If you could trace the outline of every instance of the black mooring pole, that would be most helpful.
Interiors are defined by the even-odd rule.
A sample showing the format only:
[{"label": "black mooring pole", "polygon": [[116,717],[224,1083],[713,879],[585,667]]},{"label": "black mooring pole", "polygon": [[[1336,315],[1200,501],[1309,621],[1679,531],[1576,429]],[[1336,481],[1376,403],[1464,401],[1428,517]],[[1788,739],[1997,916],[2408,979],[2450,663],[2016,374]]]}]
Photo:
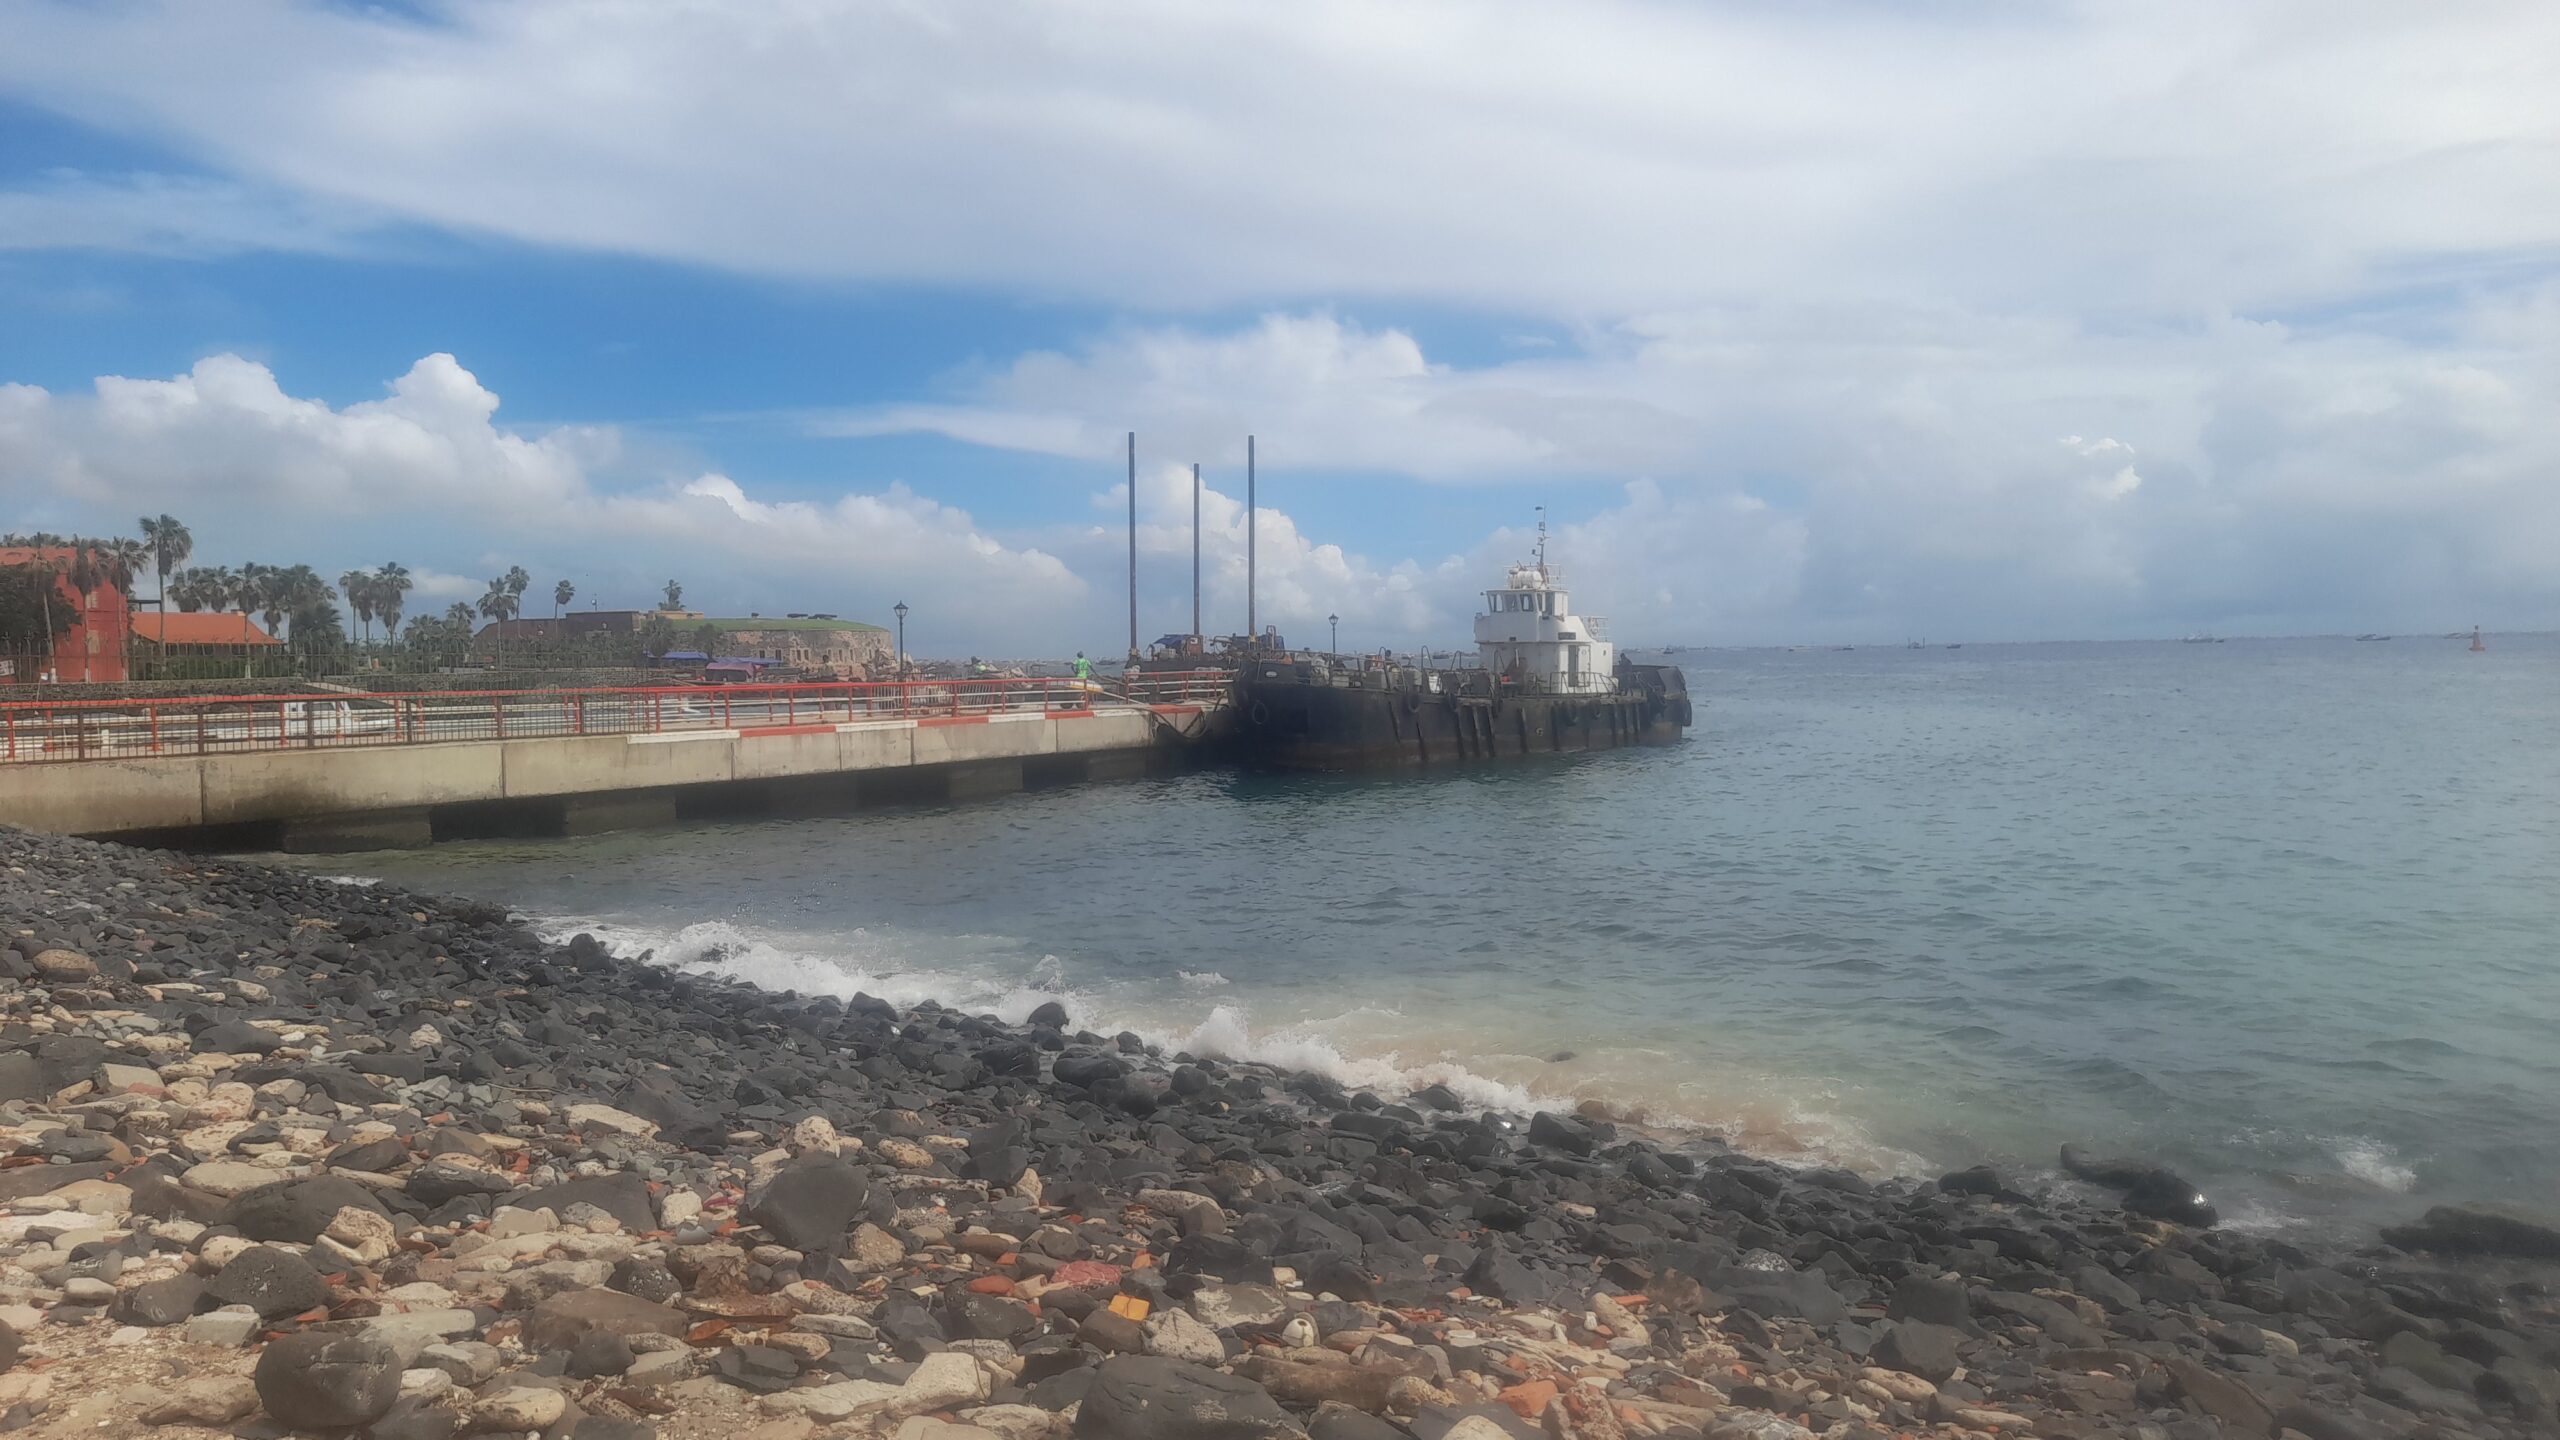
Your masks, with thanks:
[{"label": "black mooring pole", "polygon": [[1137,653],[1137,430],[1129,430],[1129,653]]},{"label": "black mooring pole", "polygon": [[1248,644],[1258,648],[1260,633],[1257,622],[1256,599],[1256,505],[1255,438],[1248,435],[1248,542],[1247,549],[1248,571]]},{"label": "black mooring pole", "polygon": [[1201,620],[1200,583],[1201,486],[1199,465],[1195,462],[1192,467],[1194,540],[1193,549],[1193,636],[1196,651],[1204,649]]}]

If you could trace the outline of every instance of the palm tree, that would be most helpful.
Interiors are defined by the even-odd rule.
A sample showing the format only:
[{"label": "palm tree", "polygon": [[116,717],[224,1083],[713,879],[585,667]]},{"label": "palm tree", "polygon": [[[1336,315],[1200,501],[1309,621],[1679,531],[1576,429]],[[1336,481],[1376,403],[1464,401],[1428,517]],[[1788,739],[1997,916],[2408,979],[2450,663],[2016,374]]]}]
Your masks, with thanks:
[{"label": "palm tree", "polygon": [[505,625],[516,613],[520,604],[519,593],[510,586],[510,576],[503,576],[489,581],[487,591],[477,604],[480,615],[498,623],[494,638],[495,649],[503,656],[507,634]]},{"label": "palm tree", "polygon": [[[297,564],[284,571],[288,612],[297,622],[305,615],[330,607],[328,603],[338,598],[338,592],[307,564]],[[293,628],[298,632],[300,628],[298,622]]]},{"label": "palm tree", "polygon": [[258,562],[246,562],[240,568],[234,592],[235,601],[244,614],[255,613],[263,619],[267,635],[276,638],[289,603],[285,597],[283,569]]},{"label": "palm tree", "polygon": [[352,569],[342,573],[337,582],[340,593],[347,599],[350,609],[359,623],[362,643],[370,644],[370,627],[374,616],[370,577],[367,572]]},{"label": "palm tree", "polygon": [[192,556],[192,535],[188,528],[174,517],[164,513],[155,517],[140,517],[139,528],[150,555],[159,593],[155,598],[155,607],[165,616],[171,573]]},{"label": "palm tree", "polygon": [[100,543],[99,549],[106,578],[130,598],[134,579],[151,560],[151,552],[143,542],[129,538],[120,537]]},{"label": "palm tree", "polygon": [[216,566],[202,572],[202,598],[209,608],[217,612],[239,609],[245,613],[244,582],[242,574],[226,566]]},{"label": "palm tree", "polygon": [[503,577],[501,582],[511,597],[520,603],[531,583],[531,577],[522,566],[512,566]]},{"label": "palm tree", "polygon": [[575,588],[571,580],[563,579],[556,583],[553,593],[554,607],[554,620],[558,619],[562,609],[571,603],[575,595]]},{"label": "palm tree", "polygon": [[89,606],[94,590],[107,579],[107,570],[99,547],[93,542],[75,537],[70,544],[71,555],[64,575],[81,597],[84,610]]},{"label": "palm tree", "polygon": [[376,584],[372,602],[376,611],[383,619],[387,633],[397,630],[406,595],[414,586],[407,568],[395,562],[386,562],[374,574]]}]

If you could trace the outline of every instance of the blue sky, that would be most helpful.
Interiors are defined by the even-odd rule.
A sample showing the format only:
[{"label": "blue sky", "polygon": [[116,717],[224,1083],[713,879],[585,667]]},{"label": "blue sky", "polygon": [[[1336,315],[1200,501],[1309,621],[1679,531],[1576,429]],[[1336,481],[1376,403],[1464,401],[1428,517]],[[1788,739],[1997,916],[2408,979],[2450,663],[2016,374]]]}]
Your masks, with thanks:
[{"label": "blue sky", "polygon": [[1212,628],[1241,623],[1242,435],[1261,437],[1263,612],[1307,639],[1338,611],[1347,644],[1449,643],[1544,503],[1584,601],[1628,640],[1730,643],[2544,627],[2560,613],[2560,21],[2548,5],[2480,3],[2447,17],[2384,4],[1881,6],[1329,4],[1252,10],[1101,0],[1038,9],[576,4],[32,3],[0,12],[0,527],[114,531],[163,508],[191,520],[205,562],[408,563],[441,601],[516,563],[609,604],[640,602],[671,574],[708,609],[913,610],[919,649],[1015,655],[1116,647],[1125,632],[1120,435],[1139,430],[1146,631],[1187,623],[1189,461],[1206,466]]}]

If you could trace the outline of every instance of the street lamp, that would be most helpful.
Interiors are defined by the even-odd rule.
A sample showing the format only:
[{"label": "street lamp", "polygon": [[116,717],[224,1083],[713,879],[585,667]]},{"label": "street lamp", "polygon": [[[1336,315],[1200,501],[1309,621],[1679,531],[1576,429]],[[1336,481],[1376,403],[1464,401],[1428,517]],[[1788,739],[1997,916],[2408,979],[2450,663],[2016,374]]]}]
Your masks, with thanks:
[{"label": "street lamp", "polygon": [[893,610],[897,623],[897,667],[902,676],[906,667],[904,647],[904,624],[909,611],[907,604],[902,601],[894,605]]},{"label": "street lamp", "polygon": [[1332,653],[1339,654],[1339,614],[1330,614],[1327,619],[1332,628]]}]

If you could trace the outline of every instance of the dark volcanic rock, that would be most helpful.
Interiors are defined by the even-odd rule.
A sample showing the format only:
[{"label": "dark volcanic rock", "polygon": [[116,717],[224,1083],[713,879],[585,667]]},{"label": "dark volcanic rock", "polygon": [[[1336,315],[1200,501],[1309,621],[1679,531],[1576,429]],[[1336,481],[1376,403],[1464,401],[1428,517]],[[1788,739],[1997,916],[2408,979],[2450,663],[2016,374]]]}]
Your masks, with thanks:
[{"label": "dark volcanic rock", "polygon": [[2452,1254],[2491,1255],[2560,1261],[2560,1220],[2505,1205],[2434,1206],[2415,1224],[2384,1229],[2382,1239],[2400,1248]]},{"label": "dark volcanic rock", "polygon": [[153,1327],[163,1327],[179,1323],[195,1313],[205,1299],[208,1287],[203,1279],[189,1274],[181,1274],[144,1284],[124,1293],[112,1310],[113,1317],[124,1323]]},{"label": "dark volcanic rock", "polygon": [[1900,1320],[1882,1326],[1870,1356],[1876,1364],[1938,1382],[1947,1381],[1961,1364],[1959,1356],[1960,1333],[1951,1327],[1914,1320]]},{"label": "dark volcanic rock", "polygon": [[318,1239],[341,1208],[352,1207],[378,1214],[386,1213],[369,1188],[341,1177],[324,1176],[265,1185],[237,1196],[223,1211],[222,1220],[248,1239],[309,1245]]},{"label": "dark volcanic rock", "polygon": [[642,1234],[657,1228],[646,1181],[636,1173],[622,1172],[611,1175],[580,1178],[540,1189],[507,1202],[524,1209],[548,1208],[562,1215],[574,1204],[588,1204],[614,1217],[629,1233]]},{"label": "dark volcanic rock", "polygon": [[2120,1191],[2126,1208],[2136,1213],[2193,1226],[2210,1227],[2218,1223],[2218,1213],[2198,1188],[2166,1169],[2129,1160],[2092,1158],[2072,1146],[2063,1146],[2060,1153],[2061,1168],[2076,1177]]},{"label": "dark volcanic rock", "polygon": [[329,1302],[329,1288],[317,1270],[299,1257],[272,1246],[260,1246],[246,1250],[228,1264],[204,1288],[203,1294],[217,1305],[250,1305],[263,1318],[273,1319],[317,1308]]},{"label": "dark volcanic rock", "polygon": [[780,1244],[812,1254],[833,1255],[842,1251],[849,1231],[863,1217],[869,1188],[862,1173],[846,1162],[831,1157],[811,1156],[790,1163],[749,1200],[743,1211],[744,1219],[763,1227]]},{"label": "dark volcanic rock", "polygon": [[1529,1143],[1557,1149],[1576,1156],[1589,1156],[1599,1145],[1599,1137],[1590,1125],[1578,1119],[1541,1111],[1533,1114],[1528,1130]]},{"label": "dark volcanic rock", "polygon": [[365,1337],[304,1332],[270,1342],[256,1364],[253,1380],[261,1405],[270,1416],[290,1427],[333,1432],[362,1426],[385,1414],[398,1397],[401,1368],[400,1356],[389,1344]]},{"label": "dark volcanic rock", "polygon": [[600,1331],[627,1339],[637,1334],[684,1335],[686,1323],[681,1312],[622,1292],[604,1289],[580,1289],[555,1294],[539,1302],[524,1322],[523,1339],[527,1349],[573,1351],[589,1332]]},{"label": "dark volcanic rock", "polygon": [[1960,1282],[1932,1277],[1913,1277],[1902,1282],[1892,1293],[1887,1304],[1887,1317],[1898,1320],[1916,1320],[1943,1327],[1961,1328],[1970,1324],[1971,1308],[1965,1287]]},{"label": "dark volcanic rock", "polygon": [[[569,1403],[547,1440],[643,1440],[646,1424],[582,1412],[669,1413],[691,1434],[692,1377],[772,1397],[762,1412],[847,1380],[895,1386],[966,1351],[994,1362],[992,1403],[1080,1410],[1079,1435],[1385,1440],[1470,1435],[1614,1435],[1628,1405],[1667,1404],[1624,1428],[1693,1439],[1937,1432],[1978,1407],[2025,1417],[2000,1433],[2182,1440],[2297,1432],[2311,1440],[2544,1440],[2560,1431],[2560,1331],[2539,1257],[2560,1259],[2560,1223],[2457,1206],[2352,1254],[2140,1218],[2200,1219],[2191,1192],[2154,1166],[2073,1159],[2131,1201],[2017,1194],[1986,1169],[1918,1180],[1779,1166],[1697,1138],[1669,1143],[1577,1113],[1477,1114],[1445,1087],[1398,1101],[1324,1078],[1069,1032],[1063,1007],[1022,1028],[939,1006],[768,992],[700,966],[617,961],[592,942],[552,946],[497,907],[0,829],[0,1101],[16,1096],[0,1203],[102,1176],[130,1190],[137,1217],[204,1223],[210,1237],[104,1215],[22,1208],[0,1253],[66,1340],[122,1323],[173,1325],[234,1296],[272,1317],[204,1321],[198,1339],[248,1345],[325,1304],[332,1316],[272,1349],[255,1383],[281,1409],[241,1430],[443,1440],[552,1405],[475,1406],[508,1392],[561,1391]],[[326,1164],[397,1179],[393,1189],[322,1177],[279,1181],[227,1203],[178,1182],[208,1147],[174,1138],[220,1115],[231,1159],[326,1135]],[[457,1267],[499,1202],[652,1237],[637,1255],[575,1233],[494,1254],[497,1270]],[[185,1037],[259,1055],[220,1072],[257,1090],[184,1103],[128,1065],[183,1074]],[[142,1279],[235,1232],[266,1243],[211,1278]],[[1582,1315],[1633,1293],[1649,1344],[1621,1337],[1604,1365]],[[398,1402],[368,1421],[404,1362],[451,1376],[463,1393]],[[1928,1378],[1893,1381],[1872,1422],[1850,1410],[1867,1365]],[[394,1221],[387,1251],[376,1223],[304,1253],[346,1206]],[[1564,1384],[1561,1409],[1525,1391],[1526,1419],[1474,1385]],[[38,979],[32,956],[56,949],[95,960],[70,981]],[[1147,1349],[1208,1354],[1181,1311],[1207,1322],[1225,1359],[1202,1368]],[[568,1109],[592,1098],[655,1122],[654,1136]],[[939,1432],[933,1419],[846,1416],[862,1433]],[[406,1321],[392,1292],[421,1281],[451,1292]],[[869,1152],[834,1159],[815,1118],[873,1142]],[[1407,1375],[1475,1402],[1414,1409]],[[231,1414],[209,1367],[184,1403]],[[801,1151],[740,1204],[735,1180]],[[67,1364],[51,1372],[56,1408],[87,1379]],[[0,1411],[0,1432],[48,1418],[25,1403]],[[85,1081],[120,1093],[51,1104]],[[1148,1324],[1110,1313],[1115,1299],[1147,1305]],[[1327,1353],[1292,1352],[1310,1321]]]},{"label": "dark volcanic rock", "polygon": [[1260,1384],[1221,1372],[1159,1357],[1118,1356],[1101,1364],[1085,1394],[1072,1432],[1080,1440],[1262,1440],[1305,1433]]}]

